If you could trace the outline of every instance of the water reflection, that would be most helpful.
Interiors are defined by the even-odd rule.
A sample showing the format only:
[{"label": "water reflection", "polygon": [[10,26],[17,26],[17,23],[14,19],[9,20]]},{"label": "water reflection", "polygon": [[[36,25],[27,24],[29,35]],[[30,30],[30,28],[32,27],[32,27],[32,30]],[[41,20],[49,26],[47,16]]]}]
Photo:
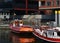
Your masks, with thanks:
[{"label": "water reflection", "polygon": [[21,37],[21,36],[17,34],[11,33],[10,39],[12,42],[13,43],[35,43],[35,38],[33,36],[29,37],[25,36]]},{"label": "water reflection", "polygon": [[21,38],[18,40],[22,43],[26,43],[33,42],[35,41],[34,38]]},{"label": "water reflection", "polygon": [[0,43],[46,43],[44,42],[48,43],[52,43],[53,42],[48,42],[37,37],[33,34],[32,33],[22,34],[24,33],[20,34],[11,33],[11,31],[5,30],[7,31],[3,30],[3,32],[1,29],[0,34]]}]

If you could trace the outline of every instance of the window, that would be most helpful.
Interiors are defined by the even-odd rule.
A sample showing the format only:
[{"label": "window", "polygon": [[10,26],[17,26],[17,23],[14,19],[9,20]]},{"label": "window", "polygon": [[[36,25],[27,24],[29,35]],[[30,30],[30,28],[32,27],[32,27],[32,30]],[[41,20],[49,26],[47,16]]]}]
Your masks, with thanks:
[{"label": "window", "polygon": [[38,9],[38,1],[32,1],[28,0],[28,8],[34,9]]},{"label": "window", "polygon": [[57,6],[59,6],[59,0],[57,0],[56,3]]},{"label": "window", "polygon": [[52,6],[54,6],[54,0],[52,0]]},{"label": "window", "polygon": [[44,6],[45,5],[45,1],[41,1],[41,5]]},{"label": "window", "polygon": [[49,0],[47,3],[47,6],[51,6],[51,2]]}]

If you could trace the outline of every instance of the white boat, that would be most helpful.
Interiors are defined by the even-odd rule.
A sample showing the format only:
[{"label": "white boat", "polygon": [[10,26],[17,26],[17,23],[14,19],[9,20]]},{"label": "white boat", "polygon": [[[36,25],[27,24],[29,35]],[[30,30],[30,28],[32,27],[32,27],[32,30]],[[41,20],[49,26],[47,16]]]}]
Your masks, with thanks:
[{"label": "white boat", "polygon": [[60,42],[60,27],[55,27],[51,28],[46,26],[43,26],[37,29],[34,29],[34,30],[33,34],[37,36],[39,38],[47,41],[54,42]]}]

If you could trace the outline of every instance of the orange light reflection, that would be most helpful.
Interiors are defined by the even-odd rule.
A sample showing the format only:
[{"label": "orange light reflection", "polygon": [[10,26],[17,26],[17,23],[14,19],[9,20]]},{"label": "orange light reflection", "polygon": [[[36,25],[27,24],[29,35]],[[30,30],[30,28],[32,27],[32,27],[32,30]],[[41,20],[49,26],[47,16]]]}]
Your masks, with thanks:
[{"label": "orange light reflection", "polygon": [[34,38],[21,38],[19,39],[20,43],[28,43],[35,42]]},{"label": "orange light reflection", "polygon": [[28,37],[23,36],[25,37],[23,37],[19,36],[15,34],[16,35],[12,34],[10,38],[12,42],[13,43],[35,43],[35,38],[33,36],[28,38]]}]

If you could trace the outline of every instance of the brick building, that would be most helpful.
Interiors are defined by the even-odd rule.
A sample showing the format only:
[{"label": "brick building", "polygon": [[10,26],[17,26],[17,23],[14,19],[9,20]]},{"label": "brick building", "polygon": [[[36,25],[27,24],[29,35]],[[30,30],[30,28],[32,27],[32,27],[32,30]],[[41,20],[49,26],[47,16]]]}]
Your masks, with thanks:
[{"label": "brick building", "polygon": [[39,8],[40,9],[53,9],[60,8],[59,5],[60,7],[60,0],[39,0],[40,5]]}]

